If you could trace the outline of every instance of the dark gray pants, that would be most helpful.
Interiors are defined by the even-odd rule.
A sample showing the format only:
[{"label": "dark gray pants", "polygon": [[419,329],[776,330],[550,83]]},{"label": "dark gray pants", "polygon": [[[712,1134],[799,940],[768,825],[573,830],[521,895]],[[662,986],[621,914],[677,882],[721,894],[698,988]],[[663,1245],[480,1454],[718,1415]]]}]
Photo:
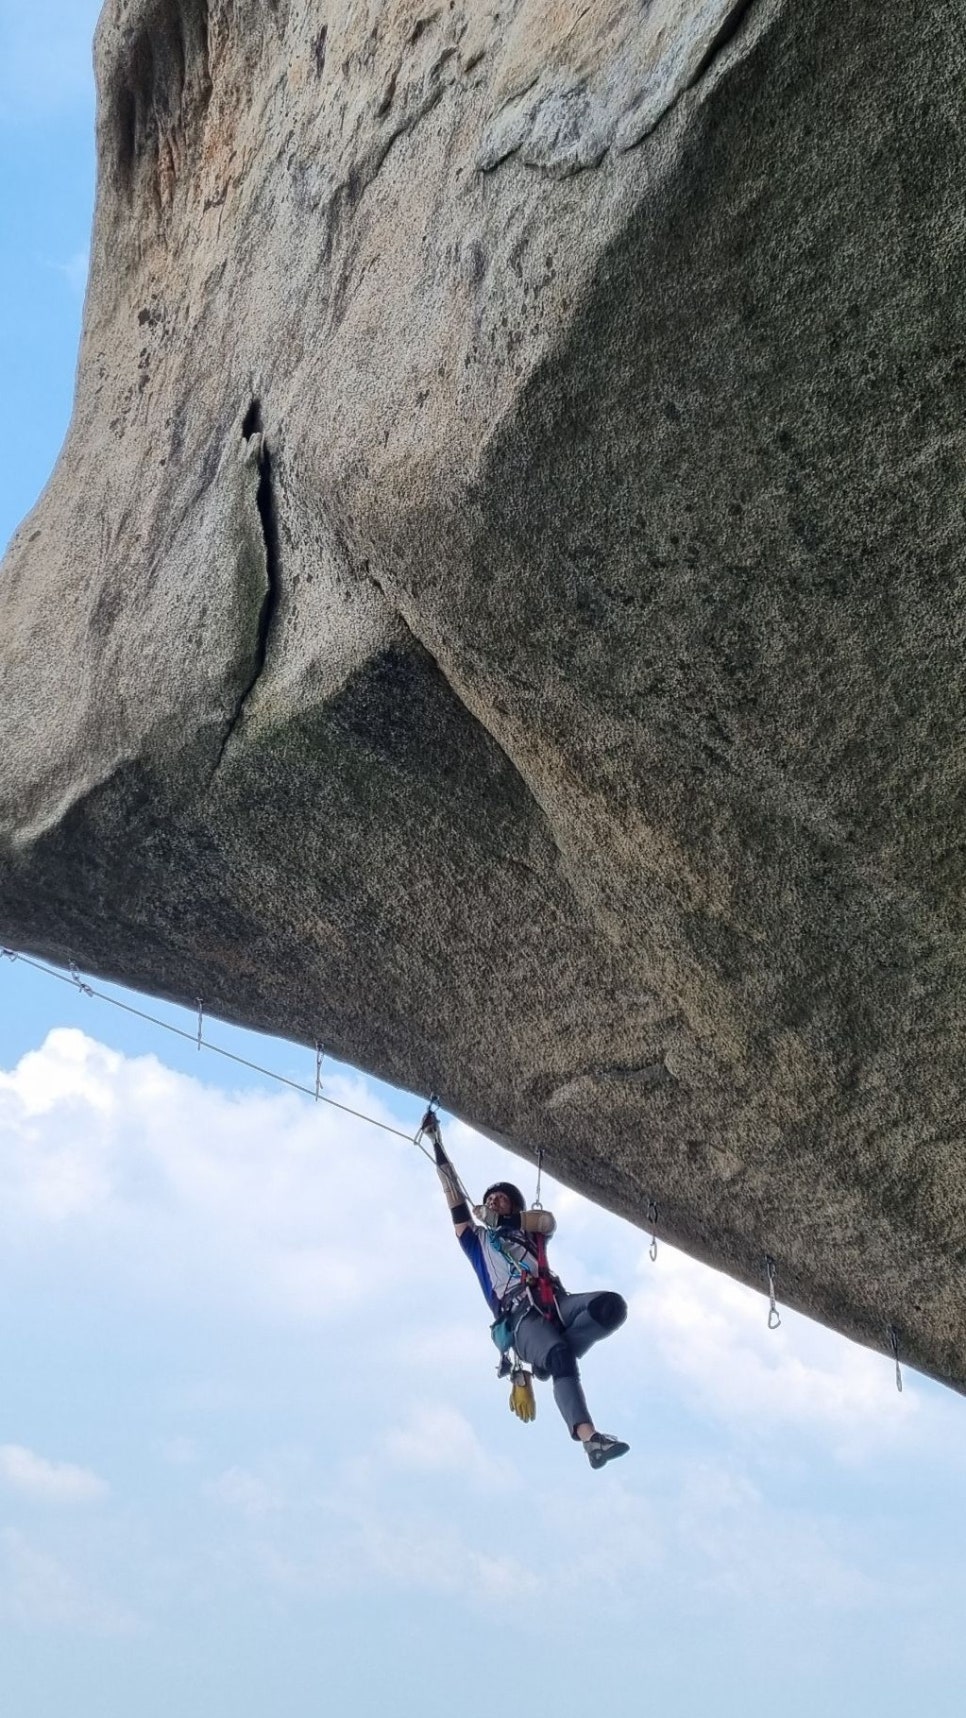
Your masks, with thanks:
[{"label": "dark gray pants", "polygon": [[621,1296],[608,1290],[579,1294],[557,1294],[559,1321],[547,1319],[528,1306],[515,1324],[514,1344],[520,1359],[552,1379],[555,1402],[573,1437],[577,1424],[592,1423],[581,1383],[577,1361],[598,1341],[618,1328],[627,1318],[627,1306]]}]

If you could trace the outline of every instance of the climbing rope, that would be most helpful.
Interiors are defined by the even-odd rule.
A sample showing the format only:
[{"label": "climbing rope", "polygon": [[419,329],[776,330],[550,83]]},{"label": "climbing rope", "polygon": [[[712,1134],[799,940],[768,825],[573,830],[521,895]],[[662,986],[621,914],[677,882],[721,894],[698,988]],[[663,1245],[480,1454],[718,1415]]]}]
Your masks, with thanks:
[{"label": "climbing rope", "polygon": [[324,1095],[319,1085],[320,1062],[316,1063],[316,1090],[275,1071],[255,1063],[203,1038],[204,1009],[202,999],[197,999],[198,1021],[195,1032],[188,1032],[147,1012],[120,1001],[82,980],[75,963],[71,960],[68,973],[60,972],[17,951],[0,946],[0,959],[18,961],[52,979],[71,985],[89,998],[100,1001],[195,1045],[199,1051],[203,1048],[279,1084],[325,1103],[342,1113],[415,1145],[433,1162],[432,1155],[421,1142],[421,1128],[415,1137],[393,1126]]}]

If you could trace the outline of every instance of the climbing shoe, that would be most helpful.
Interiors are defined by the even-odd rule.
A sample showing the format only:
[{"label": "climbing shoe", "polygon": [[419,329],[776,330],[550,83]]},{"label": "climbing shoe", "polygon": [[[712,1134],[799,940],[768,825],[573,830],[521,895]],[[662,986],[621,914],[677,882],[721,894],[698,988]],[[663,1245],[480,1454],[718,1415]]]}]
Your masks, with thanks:
[{"label": "climbing shoe", "polygon": [[597,1431],[583,1444],[592,1468],[597,1469],[614,1459],[628,1452],[629,1445],[608,1434]]}]

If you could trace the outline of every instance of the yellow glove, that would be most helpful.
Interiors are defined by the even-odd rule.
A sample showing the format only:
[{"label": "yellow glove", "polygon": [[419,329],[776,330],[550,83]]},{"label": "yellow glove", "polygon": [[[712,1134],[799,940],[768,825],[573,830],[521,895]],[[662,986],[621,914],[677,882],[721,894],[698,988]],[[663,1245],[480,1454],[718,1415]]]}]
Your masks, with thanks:
[{"label": "yellow glove", "polygon": [[512,1386],[509,1401],[511,1411],[523,1422],[533,1422],[536,1414],[536,1406],[530,1373],[517,1367],[512,1374]]}]

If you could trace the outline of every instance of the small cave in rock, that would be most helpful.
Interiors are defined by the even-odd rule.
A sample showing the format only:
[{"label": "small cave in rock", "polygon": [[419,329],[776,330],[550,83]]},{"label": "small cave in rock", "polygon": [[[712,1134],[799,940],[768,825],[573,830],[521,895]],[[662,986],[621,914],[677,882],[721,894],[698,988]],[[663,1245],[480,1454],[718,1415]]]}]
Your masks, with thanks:
[{"label": "small cave in rock", "polygon": [[146,10],[139,28],[112,69],[106,100],[120,181],[132,197],[144,173],[151,173],[160,192],[161,158],[166,154],[172,172],[191,150],[207,109],[211,88],[209,53],[209,0],[158,0]]}]

